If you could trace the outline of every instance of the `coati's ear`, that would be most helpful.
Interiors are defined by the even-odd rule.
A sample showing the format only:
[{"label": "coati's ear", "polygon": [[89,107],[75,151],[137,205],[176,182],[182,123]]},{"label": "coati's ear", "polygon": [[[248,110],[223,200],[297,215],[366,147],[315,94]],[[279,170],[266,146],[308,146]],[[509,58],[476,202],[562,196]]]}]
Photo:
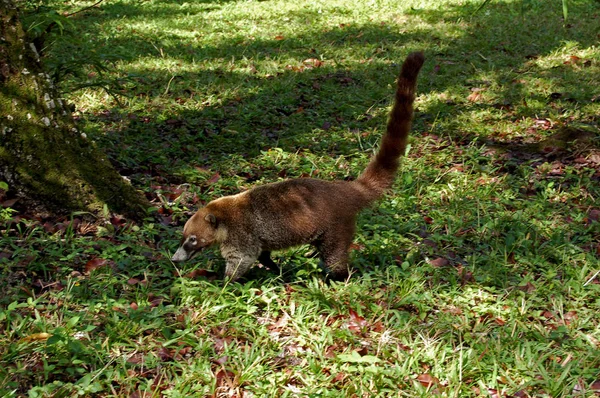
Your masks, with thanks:
[{"label": "coati's ear", "polygon": [[210,213],[205,216],[205,220],[209,222],[213,227],[216,227],[217,221],[216,217],[212,214]]}]

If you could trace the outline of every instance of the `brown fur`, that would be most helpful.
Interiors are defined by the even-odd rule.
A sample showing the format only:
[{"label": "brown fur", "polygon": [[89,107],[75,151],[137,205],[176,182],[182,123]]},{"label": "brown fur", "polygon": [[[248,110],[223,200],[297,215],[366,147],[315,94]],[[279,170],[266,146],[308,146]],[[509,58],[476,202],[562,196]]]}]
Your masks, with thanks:
[{"label": "brown fur", "polygon": [[295,179],[259,186],[242,193],[217,199],[198,211],[184,226],[182,244],[173,257],[173,261],[183,261],[189,259],[202,248],[214,244],[219,244],[221,252],[226,261],[225,275],[234,280],[243,275],[257,259],[274,266],[269,256],[270,252],[302,244],[311,244],[316,247],[332,276],[339,279],[348,276],[348,249],[352,241],[355,230],[355,220],[358,212],[380,197],[393,184],[399,165],[399,159],[405,152],[412,119],[417,76],[424,61],[423,53],[411,53],[405,61],[398,79],[395,101],[379,150],[362,174],[354,181],[327,181],[315,179]]}]

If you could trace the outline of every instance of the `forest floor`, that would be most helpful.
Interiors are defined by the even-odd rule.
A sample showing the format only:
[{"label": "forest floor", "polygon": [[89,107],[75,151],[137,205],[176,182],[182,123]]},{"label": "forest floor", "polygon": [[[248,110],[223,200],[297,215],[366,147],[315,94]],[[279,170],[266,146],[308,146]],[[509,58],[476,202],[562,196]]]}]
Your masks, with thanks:
[{"label": "forest floor", "polygon": [[[560,1],[488,1],[443,0],[347,0],[259,1],[107,0],[70,16],[45,56],[46,67],[59,79],[83,132],[102,148],[121,173],[156,204],[145,223],[137,225],[115,214],[94,222],[81,213],[57,221],[11,210],[17,204],[4,200],[0,218],[0,396],[201,397],[325,396],[386,397],[587,397],[600,395],[600,38],[600,2],[570,0],[566,23]],[[179,241],[183,224],[198,206],[218,197],[286,178],[311,176],[326,179],[355,178],[377,147],[393,96],[395,77],[407,53],[422,49],[428,58],[420,77],[411,145],[392,191],[360,216],[352,256],[352,275],[347,281],[328,283],[317,259],[307,256],[308,246],[277,253],[281,275],[257,266],[241,281],[227,284],[219,277],[224,263],[216,250],[208,250],[189,263],[175,264],[169,260]],[[54,5],[63,15],[75,12],[94,2],[61,2]]]}]

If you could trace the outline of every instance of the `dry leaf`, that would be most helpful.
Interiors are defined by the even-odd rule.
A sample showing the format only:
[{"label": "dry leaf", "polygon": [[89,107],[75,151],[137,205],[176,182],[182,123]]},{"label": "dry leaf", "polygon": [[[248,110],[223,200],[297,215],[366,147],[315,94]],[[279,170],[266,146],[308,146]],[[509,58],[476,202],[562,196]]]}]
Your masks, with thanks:
[{"label": "dry leaf", "polygon": [[429,261],[429,264],[433,266],[434,267],[438,268],[446,266],[450,263],[449,262],[447,259],[440,257],[434,259]]},{"label": "dry leaf", "polygon": [[127,360],[126,362],[129,363],[135,364],[139,364],[144,362],[144,354],[142,353],[136,352],[130,356]]},{"label": "dry leaf", "polygon": [[220,174],[217,172],[209,179],[207,181],[208,184],[213,184],[217,182],[220,178]]},{"label": "dry leaf", "polygon": [[310,58],[303,61],[303,63],[309,67],[319,67],[323,65],[323,63],[321,60],[314,58]]},{"label": "dry leaf", "polygon": [[110,263],[108,260],[101,258],[93,258],[86,263],[84,268],[86,273],[89,273],[96,269],[104,267],[110,265]]},{"label": "dry leaf", "polygon": [[288,322],[290,318],[288,314],[284,312],[284,315],[279,318],[276,322],[268,326],[269,331],[270,330],[279,330],[287,326]]},{"label": "dry leaf", "polygon": [[171,361],[173,360],[174,356],[174,350],[171,350],[165,347],[161,347],[156,354],[160,360],[164,362]]},{"label": "dry leaf", "polygon": [[480,92],[476,91],[474,92],[472,92],[467,98],[468,101],[473,102],[478,102],[482,99],[482,95]]},{"label": "dry leaf", "polygon": [[368,326],[368,322],[355,311],[351,308],[349,308],[349,312],[350,318],[345,324],[346,328],[353,332],[358,333],[360,333],[364,327]]},{"label": "dry leaf", "polygon": [[434,385],[438,385],[439,384],[439,380],[435,377],[427,373],[417,376],[416,380],[423,386],[427,388],[428,388]]},{"label": "dry leaf", "polygon": [[23,338],[21,341],[23,342],[40,341],[44,341],[51,337],[52,335],[48,333],[43,332],[41,333],[35,333]]},{"label": "dry leaf", "polygon": [[213,361],[215,363],[222,366],[223,365],[228,361],[229,357],[227,356],[222,356]]}]

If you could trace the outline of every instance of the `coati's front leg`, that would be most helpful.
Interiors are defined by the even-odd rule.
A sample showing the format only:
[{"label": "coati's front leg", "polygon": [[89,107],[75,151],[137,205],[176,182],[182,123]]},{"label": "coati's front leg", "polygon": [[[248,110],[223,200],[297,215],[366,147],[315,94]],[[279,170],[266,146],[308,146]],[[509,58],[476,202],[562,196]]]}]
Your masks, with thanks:
[{"label": "coati's front leg", "polygon": [[273,272],[279,274],[280,274],[280,269],[278,265],[271,259],[271,252],[269,251],[262,251],[258,258],[258,261],[264,266],[268,268]]},{"label": "coati's front leg", "polygon": [[258,258],[260,253],[260,249],[248,248],[240,249],[242,248],[237,247],[222,245],[221,248],[221,254],[226,261],[225,276],[229,278],[232,281],[237,280],[247,272]]}]

